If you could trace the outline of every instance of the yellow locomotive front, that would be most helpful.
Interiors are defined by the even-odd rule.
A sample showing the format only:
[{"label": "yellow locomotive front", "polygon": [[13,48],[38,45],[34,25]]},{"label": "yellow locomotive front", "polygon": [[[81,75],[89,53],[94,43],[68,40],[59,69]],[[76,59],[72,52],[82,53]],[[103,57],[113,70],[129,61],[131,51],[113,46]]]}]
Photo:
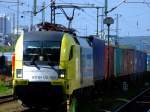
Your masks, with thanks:
[{"label": "yellow locomotive front", "polygon": [[[52,107],[62,103],[62,102],[66,100],[66,96],[70,94],[72,94],[73,90],[79,88],[80,84],[80,77],[76,75],[78,74],[79,76],[79,68],[75,66],[77,65],[76,61],[74,61],[78,58],[79,60],[79,55],[73,56],[72,55],[75,49],[77,53],[81,51],[77,50],[78,46],[74,40],[71,35],[68,34],[63,32],[49,31],[36,31],[34,32],[29,32],[22,35],[21,35],[16,44],[14,56],[13,61],[13,83],[14,95],[19,99],[27,106],[52,106]],[[69,78],[74,79],[72,82],[68,80]],[[73,83],[70,85],[68,84]]]}]

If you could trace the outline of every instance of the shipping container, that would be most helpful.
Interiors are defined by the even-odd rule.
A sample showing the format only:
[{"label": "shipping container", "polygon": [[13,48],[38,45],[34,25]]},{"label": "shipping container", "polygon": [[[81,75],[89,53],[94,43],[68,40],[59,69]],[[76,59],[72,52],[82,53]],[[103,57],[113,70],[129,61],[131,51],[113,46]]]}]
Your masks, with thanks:
[{"label": "shipping container", "polygon": [[110,79],[108,78],[114,77],[114,47],[113,46],[109,46],[109,74],[108,71],[108,46],[105,47],[104,60],[104,71],[105,79]]},{"label": "shipping container", "polygon": [[147,71],[150,71],[150,55],[147,55]]},{"label": "shipping container", "polygon": [[128,75],[134,73],[134,60],[135,62],[134,57],[135,54],[133,49],[123,49],[123,75]]},{"label": "shipping container", "polygon": [[141,73],[143,70],[143,66],[145,65],[142,65],[142,60],[143,58],[142,53],[143,52],[139,51],[139,67],[138,65],[139,69],[139,73]]},{"label": "shipping container", "polygon": [[139,60],[138,56],[139,57],[137,49],[134,53],[134,73],[137,73],[138,71],[138,58]]},{"label": "shipping container", "polygon": [[144,71],[147,71],[147,55],[148,54],[144,53],[144,63],[143,61],[144,65],[143,63],[144,67]]},{"label": "shipping container", "polygon": [[135,66],[134,64],[135,67],[135,71],[134,69],[135,73],[139,73],[140,71],[139,64],[140,66],[140,52],[138,51],[135,52],[135,58],[136,56],[135,61]]},{"label": "shipping container", "polygon": [[104,79],[104,56],[105,42],[102,40],[95,38],[93,40],[93,57],[94,71],[94,79],[95,81],[98,80]]},{"label": "shipping container", "polygon": [[123,49],[123,69],[122,67],[123,71],[122,69],[123,73],[122,75],[127,75],[128,73],[128,66],[127,68],[128,64],[128,50],[127,49]]},{"label": "shipping container", "polygon": [[146,70],[147,66],[147,57],[146,53],[142,52],[140,52],[141,56],[141,60],[140,58],[141,62],[140,60],[140,65],[139,65],[141,69],[140,73],[141,72],[144,72],[148,70]]},{"label": "shipping container", "polygon": [[141,63],[145,61],[142,61],[144,57],[142,55],[143,52],[139,51],[136,51],[135,54],[135,68],[134,66],[135,70],[134,69],[135,73],[139,73],[143,72],[143,66],[145,66]]},{"label": "shipping container", "polygon": [[143,71],[147,71],[147,53],[144,53],[144,63],[145,67],[144,68],[145,70]]},{"label": "shipping container", "polygon": [[128,74],[133,74],[134,70],[134,50],[133,49],[129,49],[127,50],[128,54],[128,58],[127,63]]},{"label": "shipping container", "polygon": [[115,77],[117,77],[121,75],[122,73],[123,63],[122,58],[123,60],[123,50],[121,48],[117,47],[116,49],[115,47],[114,54],[114,73]]}]

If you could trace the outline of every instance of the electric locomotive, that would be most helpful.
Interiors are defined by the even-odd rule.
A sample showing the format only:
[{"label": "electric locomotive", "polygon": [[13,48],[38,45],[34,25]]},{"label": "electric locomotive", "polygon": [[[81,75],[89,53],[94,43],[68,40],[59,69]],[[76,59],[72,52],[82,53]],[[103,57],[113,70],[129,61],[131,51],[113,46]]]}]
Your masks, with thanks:
[{"label": "electric locomotive", "polygon": [[93,77],[93,50],[90,43],[86,39],[82,38],[78,38],[71,34],[65,32],[59,31],[31,31],[33,32],[28,32],[21,35],[18,39],[15,47],[15,51],[12,58],[13,80],[13,91],[15,96],[22,101],[23,104],[29,107],[34,106],[49,106],[54,107],[67,101],[72,102],[75,95],[82,93],[82,88],[88,88],[94,86]]},{"label": "electric locomotive", "polygon": [[[77,104],[78,99],[86,97],[88,98],[95,94],[105,92],[105,90],[110,89],[108,85],[112,86],[116,83],[115,87],[118,86],[118,89],[122,89],[119,87],[125,82],[129,83],[132,82],[136,83],[136,81],[142,73],[146,71],[146,64],[147,54],[143,52],[130,48],[126,48],[113,46],[109,46],[109,52],[107,44],[106,46],[104,41],[99,39],[93,36],[85,37],[79,37],[71,30],[58,25],[45,24],[45,27],[42,23],[42,27],[37,31],[33,31],[22,34],[18,39],[15,47],[15,51],[12,60],[13,87],[13,92],[16,97],[21,100],[23,104],[29,107],[42,107],[44,106],[52,108],[52,107],[56,108],[61,105],[64,108],[71,111],[78,111]],[[109,53],[109,59],[108,56],[108,51]]]}]

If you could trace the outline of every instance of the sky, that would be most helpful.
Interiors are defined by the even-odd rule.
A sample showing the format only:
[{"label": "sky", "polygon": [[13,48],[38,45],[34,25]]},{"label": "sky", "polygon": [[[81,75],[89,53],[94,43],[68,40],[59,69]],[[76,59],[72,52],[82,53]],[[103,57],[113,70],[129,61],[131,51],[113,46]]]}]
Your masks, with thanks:
[{"label": "sky", "polygon": [[[110,16],[114,19],[114,23],[111,27],[111,35],[116,35],[116,16],[118,13],[119,17],[118,21],[119,23],[119,28],[118,32],[119,36],[149,36],[150,34],[150,8],[150,4],[137,3],[123,3],[118,7],[114,10],[112,12],[108,13],[108,16]],[[94,9],[84,9],[84,11],[82,10],[75,10],[75,16],[72,25],[72,27],[76,29],[79,35],[92,35],[96,33],[96,10]],[[26,11],[31,11],[33,6],[33,0],[20,0],[20,2],[19,25],[23,26],[25,25],[29,26],[30,24],[30,15],[31,14]],[[94,4],[98,6],[104,7],[104,1],[106,0],[56,0],[56,3],[68,3],[89,4]],[[0,6],[1,10],[0,9],[0,14],[4,14],[5,13],[10,15],[11,16],[17,12],[16,9],[16,4],[12,3],[4,3],[0,2]],[[68,26],[68,22],[63,14],[56,14],[56,23],[62,24],[66,26]],[[108,10],[112,9],[113,8],[123,1],[124,0],[108,0]],[[50,1],[50,0],[37,0],[37,10],[41,10],[42,2],[45,1],[46,5],[48,5]],[[42,14],[40,13],[36,15],[38,16],[34,16],[34,24],[41,22]],[[46,21],[50,21],[50,9],[49,7],[45,10],[46,14]],[[99,18],[99,31],[103,30],[104,29],[101,29],[103,20],[102,22],[101,16],[102,14],[100,9]],[[150,0],[126,0],[129,2],[148,2],[150,3]],[[72,10],[70,9],[69,10],[65,10],[69,16],[70,15],[71,15]],[[108,30],[105,26],[104,30]],[[12,1],[10,0],[3,0],[6,1]],[[58,13],[61,13],[59,12],[61,11],[57,10]]]}]

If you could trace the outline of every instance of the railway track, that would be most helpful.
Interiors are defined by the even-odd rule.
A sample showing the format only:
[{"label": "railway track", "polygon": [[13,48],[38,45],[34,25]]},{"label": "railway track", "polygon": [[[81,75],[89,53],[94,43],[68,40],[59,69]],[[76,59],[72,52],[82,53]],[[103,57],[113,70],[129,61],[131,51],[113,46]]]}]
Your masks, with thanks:
[{"label": "railway track", "polygon": [[114,111],[115,112],[150,112],[150,88],[146,89],[146,90],[142,92],[127,103]]},{"label": "railway track", "polygon": [[9,95],[5,96],[1,96],[0,99],[0,104],[6,103],[14,100],[14,99],[13,95]]}]

